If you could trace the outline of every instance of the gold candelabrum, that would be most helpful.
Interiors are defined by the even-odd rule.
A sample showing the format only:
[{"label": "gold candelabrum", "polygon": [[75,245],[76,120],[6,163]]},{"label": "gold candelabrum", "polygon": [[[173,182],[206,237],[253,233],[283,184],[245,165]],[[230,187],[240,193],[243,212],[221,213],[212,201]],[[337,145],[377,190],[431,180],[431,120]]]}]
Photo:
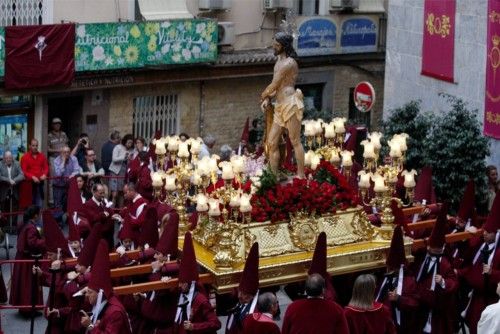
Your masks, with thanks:
[{"label": "gold candelabrum", "polygon": [[[390,147],[389,158],[384,159],[384,164],[378,165],[380,150],[380,140],[382,134],[375,132],[368,135],[369,139],[361,143],[364,147],[364,154],[363,171],[358,172],[359,180],[358,185],[361,199],[364,205],[374,207],[380,214],[381,225],[378,229],[378,236],[380,240],[391,241],[394,225],[394,217],[391,207],[391,202],[396,201],[399,207],[403,206],[406,207],[412,205],[414,197],[415,180],[416,170],[408,171],[403,169],[407,147],[406,144],[407,134],[397,134],[388,142]],[[396,195],[398,179],[400,176],[404,178],[405,193],[404,198],[406,201],[400,199]],[[373,195],[369,192],[373,181]]]}]

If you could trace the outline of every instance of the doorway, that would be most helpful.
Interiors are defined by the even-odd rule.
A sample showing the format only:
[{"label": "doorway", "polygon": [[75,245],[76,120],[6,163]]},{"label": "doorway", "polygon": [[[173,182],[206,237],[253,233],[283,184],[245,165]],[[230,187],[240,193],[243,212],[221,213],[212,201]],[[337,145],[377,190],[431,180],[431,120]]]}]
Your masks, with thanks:
[{"label": "doorway", "polygon": [[50,132],[52,119],[56,117],[61,119],[62,123],[62,131],[65,132],[69,139],[69,144],[71,149],[75,145],[82,130],[82,126],[83,122],[82,118],[83,104],[83,96],[68,96],[64,97],[48,98],[48,128]]}]

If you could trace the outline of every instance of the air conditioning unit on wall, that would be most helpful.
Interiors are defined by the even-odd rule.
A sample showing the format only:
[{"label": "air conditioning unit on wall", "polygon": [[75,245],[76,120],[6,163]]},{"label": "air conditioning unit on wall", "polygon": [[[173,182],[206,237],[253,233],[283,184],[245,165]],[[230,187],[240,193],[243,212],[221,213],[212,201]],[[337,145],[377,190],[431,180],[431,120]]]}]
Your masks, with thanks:
[{"label": "air conditioning unit on wall", "polygon": [[263,6],[265,10],[273,10],[281,8],[292,8],[292,0],[263,0]]},{"label": "air conditioning unit on wall", "polygon": [[355,9],[359,7],[360,1],[361,0],[330,0],[330,5],[331,9]]},{"label": "air conditioning unit on wall", "polygon": [[202,10],[226,10],[230,9],[232,4],[232,0],[199,0],[199,9]]},{"label": "air conditioning unit on wall", "polygon": [[219,22],[218,25],[218,45],[222,46],[233,45],[235,41],[235,31],[234,22]]}]

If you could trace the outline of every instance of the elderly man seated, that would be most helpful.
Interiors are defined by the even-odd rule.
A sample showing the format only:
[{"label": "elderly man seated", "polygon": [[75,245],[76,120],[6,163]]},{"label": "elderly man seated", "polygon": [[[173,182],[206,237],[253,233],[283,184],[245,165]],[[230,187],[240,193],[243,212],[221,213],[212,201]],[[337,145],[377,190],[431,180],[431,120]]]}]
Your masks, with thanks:
[{"label": "elderly man seated", "polygon": [[2,160],[0,164],[0,202],[3,209],[13,210],[15,208],[10,208],[10,199],[13,199],[13,204],[17,203],[18,198],[18,187],[20,182],[24,179],[24,175],[21,169],[19,162],[15,161],[11,152],[9,151],[5,151]]}]

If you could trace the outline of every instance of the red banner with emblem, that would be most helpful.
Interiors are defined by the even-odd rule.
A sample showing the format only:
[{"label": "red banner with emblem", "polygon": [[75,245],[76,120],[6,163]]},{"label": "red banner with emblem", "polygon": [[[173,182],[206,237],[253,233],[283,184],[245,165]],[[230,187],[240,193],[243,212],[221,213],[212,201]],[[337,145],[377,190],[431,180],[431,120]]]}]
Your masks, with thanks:
[{"label": "red banner with emblem", "polygon": [[72,81],[74,77],[75,67],[74,58],[75,36],[75,24],[61,24],[59,25],[17,26],[12,26],[6,27],[5,34],[6,61],[5,64],[5,87],[8,89],[21,89],[41,87],[61,85],[69,85]]},{"label": "red banner with emblem", "polygon": [[421,74],[445,81],[454,82],[454,54],[455,20],[456,4],[455,0],[425,0],[424,9],[424,25],[422,55],[422,69]]},{"label": "red banner with emblem", "polygon": [[489,0],[487,22],[488,20],[487,33],[486,85],[485,110],[484,129],[484,134],[493,138],[500,139],[500,53],[500,0]]}]

